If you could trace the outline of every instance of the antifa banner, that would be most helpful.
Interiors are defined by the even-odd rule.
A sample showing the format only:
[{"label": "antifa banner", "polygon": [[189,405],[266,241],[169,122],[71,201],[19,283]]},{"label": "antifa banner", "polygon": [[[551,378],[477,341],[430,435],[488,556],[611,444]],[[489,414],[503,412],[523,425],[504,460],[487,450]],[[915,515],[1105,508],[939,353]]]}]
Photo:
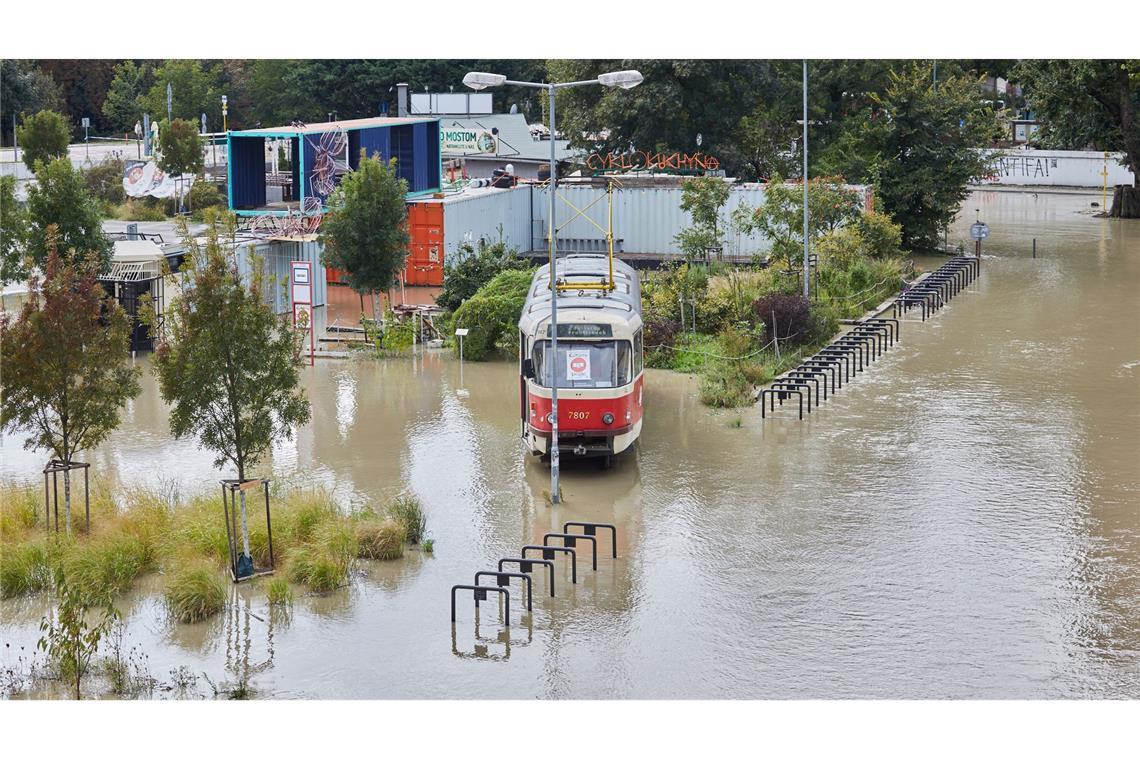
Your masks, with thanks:
[{"label": "antifa banner", "polygon": [[[169,198],[177,195],[179,177],[168,175],[158,167],[155,162],[132,161],[126,163],[123,179],[123,187],[126,194],[130,197],[137,198],[147,196],[158,198]],[[195,178],[191,175],[181,175],[182,190],[188,189]]]}]

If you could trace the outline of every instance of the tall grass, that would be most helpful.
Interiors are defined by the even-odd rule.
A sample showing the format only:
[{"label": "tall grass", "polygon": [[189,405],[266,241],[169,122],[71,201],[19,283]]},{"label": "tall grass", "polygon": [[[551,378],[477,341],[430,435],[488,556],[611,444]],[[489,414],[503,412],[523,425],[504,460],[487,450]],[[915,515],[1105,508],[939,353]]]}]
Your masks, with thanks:
[{"label": "tall grass", "polygon": [[52,576],[49,549],[45,543],[26,543],[22,544],[0,545],[0,597],[8,598],[37,592],[51,588]]},{"label": "tall grass", "polygon": [[356,535],[358,546],[358,556],[362,558],[384,560],[396,559],[403,556],[406,534],[403,525],[392,519],[379,520],[375,519],[369,519],[356,522]]},{"label": "tall grass", "polygon": [[312,541],[289,550],[288,577],[292,582],[306,585],[314,592],[326,592],[334,590],[345,584],[358,550],[355,532],[345,521],[331,521],[316,529]]},{"label": "tall grass", "polygon": [[22,537],[37,525],[43,507],[41,494],[32,487],[8,484],[0,488],[0,540],[14,540]]},{"label": "tall grass", "polygon": [[426,518],[418,499],[410,495],[401,495],[392,500],[387,507],[387,515],[402,527],[408,542],[414,544],[420,543],[426,531]]},{"label": "tall grass", "polygon": [[164,591],[165,601],[172,616],[181,623],[194,623],[212,616],[224,608],[226,599],[226,586],[223,578],[216,568],[205,562],[199,561],[192,561],[177,568],[167,579]]}]

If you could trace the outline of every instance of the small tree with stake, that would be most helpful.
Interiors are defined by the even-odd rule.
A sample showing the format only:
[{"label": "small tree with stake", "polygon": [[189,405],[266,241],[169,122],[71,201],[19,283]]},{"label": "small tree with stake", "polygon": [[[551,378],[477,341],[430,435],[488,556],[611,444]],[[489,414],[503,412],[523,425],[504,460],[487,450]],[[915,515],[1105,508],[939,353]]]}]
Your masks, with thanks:
[{"label": "small tree with stake", "polygon": [[[297,343],[286,317],[276,315],[264,298],[266,283],[260,260],[254,260],[248,283],[239,275],[234,254],[235,219],[231,214],[220,218],[210,214],[204,245],[190,237],[184,223],[180,226],[189,251],[181,273],[183,292],[164,313],[165,333],[153,360],[162,398],[171,405],[170,428],[174,437],[196,436],[202,445],[216,452],[215,466],[235,466],[239,482],[245,483],[247,473],[268,452],[274,440],[292,435],[292,427],[308,422],[311,407],[299,385]],[[253,571],[244,488],[240,498],[242,553],[236,575],[242,577]]]},{"label": "small tree with stake", "polygon": [[370,293],[373,299],[375,315],[380,313],[375,301],[377,292],[388,290],[398,272],[403,269],[410,240],[407,228],[407,213],[405,197],[408,191],[407,182],[396,175],[394,159],[386,164],[378,157],[367,157],[362,150],[359,168],[343,178],[328,202],[329,213],[322,223],[321,238],[324,245],[323,264],[346,272],[349,285],[359,294]]},{"label": "small tree with stake", "polygon": [[3,383],[0,387],[0,429],[29,432],[25,447],[46,449],[54,454],[64,474],[65,523],[68,534],[72,529],[70,472],[76,452],[93,449],[118,426],[121,407],[140,392],[139,369],[128,364],[130,320],[97,281],[98,259],[94,254],[65,260],[55,249],[54,228],[49,228],[50,249],[42,281],[34,274],[29,283],[29,297],[15,320],[8,314],[0,315],[0,363],[3,367]]}]

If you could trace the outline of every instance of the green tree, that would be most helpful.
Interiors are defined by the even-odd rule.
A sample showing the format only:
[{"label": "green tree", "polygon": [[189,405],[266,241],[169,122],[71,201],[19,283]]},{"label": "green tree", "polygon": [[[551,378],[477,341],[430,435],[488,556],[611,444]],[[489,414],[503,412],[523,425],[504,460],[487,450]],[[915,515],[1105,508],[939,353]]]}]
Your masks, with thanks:
[{"label": "green tree", "polygon": [[404,267],[410,239],[407,227],[407,211],[406,206],[407,182],[396,175],[394,159],[386,164],[378,157],[369,157],[362,151],[358,169],[344,177],[328,201],[329,211],[321,225],[320,235],[324,248],[322,264],[346,272],[348,284],[359,294],[369,293],[373,296],[390,288],[396,276]]},{"label": "green tree", "polygon": [[[45,449],[62,462],[71,463],[77,452],[93,450],[118,426],[122,406],[140,392],[139,369],[129,365],[130,319],[97,280],[99,258],[94,252],[79,260],[68,260],[58,254],[49,229],[49,251],[43,280],[34,275],[29,284],[29,297],[15,320],[8,313],[0,317],[0,355],[5,374],[0,399],[0,429],[28,432],[25,448]],[[67,532],[71,533],[71,502],[70,471],[64,470],[64,500]]]},{"label": "green tree", "polygon": [[4,145],[11,145],[13,136],[11,118],[11,114],[34,113],[43,110],[62,110],[63,104],[58,87],[52,77],[29,60],[0,59],[0,133]]},{"label": "green tree", "polygon": [[887,91],[873,99],[885,119],[883,130],[868,135],[881,140],[877,147],[881,159],[877,166],[877,195],[884,209],[903,228],[902,245],[909,250],[934,248],[942,231],[955,216],[961,203],[969,195],[968,184],[987,174],[990,160],[979,148],[987,147],[1000,136],[1000,129],[993,111],[982,103],[981,83],[969,76],[939,78],[937,89],[933,89],[929,67],[914,65],[892,75]]},{"label": "green tree", "polygon": [[0,287],[27,278],[27,268],[24,261],[26,242],[28,234],[28,220],[26,210],[16,201],[15,194],[16,181],[14,175],[2,175],[0,179]]},{"label": "green tree", "polygon": [[197,122],[201,113],[206,113],[209,122],[221,124],[222,67],[218,64],[213,64],[191,59],[171,59],[163,61],[154,71],[153,82],[143,100],[145,108],[151,115],[152,119],[165,118],[167,114],[167,85],[171,85],[172,97],[172,117]]},{"label": "green tree", "polygon": [[93,134],[110,129],[102,110],[103,103],[114,75],[115,64],[112,60],[88,59],[52,59],[38,61],[39,67],[52,77],[64,97],[65,113],[69,116],[71,124],[78,127],[82,117],[90,117]]},{"label": "green tree", "polygon": [[57,112],[44,110],[24,119],[22,125],[17,128],[17,136],[23,160],[29,170],[36,171],[35,166],[37,162],[46,163],[57,158],[67,156],[70,139],[70,130],[64,117]]},{"label": "green tree", "polygon": [[112,128],[120,132],[133,133],[134,125],[140,122],[145,109],[144,96],[152,86],[153,73],[148,63],[138,64],[127,59],[115,66],[114,75],[102,105],[102,112]]},{"label": "green tree", "polygon": [[[184,222],[180,225],[188,254],[180,274],[183,294],[172,301],[164,315],[164,335],[154,356],[154,368],[163,400],[170,405],[170,432],[177,438],[195,435],[201,445],[215,452],[214,466],[235,466],[239,481],[267,454],[275,440],[292,437],[293,428],[310,420],[310,405],[299,383],[297,341],[286,316],[278,316],[263,296],[268,285],[262,261],[254,255],[247,283],[238,273],[235,251],[236,218],[230,214],[209,217],[204,244],[190,236]],[[241,497],[243,556],[250,557],[244,490]]]},{"label": "green tree", "polygon": [[684,180],[682,187],[681,209],[690,213],[693,225],[679,232],[674,239],[688,260],[705,258],[711,249],[721,249],[723,242],[723,236],[720,227],[720,211],[728,200],[730,193],[730,184],[720,177],[697,177]]},{"label": "green tree", "polygon": [[1134,177],[1133,188],[1124,188],[1115,195],[1111,216],[1140,218],[1140,60],[1026,60],[1018,63],[1010,75],[1023,86],[1028,101],[1043,123],[1037,139],[1046,146],[1067,149],[1081,149],[1091,146],[1098,150],[1122,152],[1121,163],[1130,169]]},{"label": "green tree", "polygon": [[[94,253],[98,258],[100,272],[108,270],[113,246],[102,232],[102,216],[100,204],[89,192],[81,172],[73,168],[69,159],[59,158],[46,165],[37,165],[37,182],[28,187],[28,213],[29,221],[26,250],[29,257],[39,266],[43,265],[53,244],[57,244],[64,257]],[[55,226],[55,242],[49,239],[48,228]]]},{"label": "green tree", "polygon": [[185,174],[196,174],[202,171],[204,167],[203,142],[195,122],[177,118],[169,123],[164,121],[160,127],[158,144],[159,156],[158,167],[172,177],[180,177]]},{"label": "green tree", "polygon": [[[802,257],[803,215],[803,183],[786,183],[777,175],[766,185],[763,205],[753,208],[743,205],[733,211],[733,222],[743,234],[759,232],[771,241],[769,258],[787,263]],[[858,192],[845,187],[834,178],[815,178],[808,182],[809,243],[825,233],[858,219],[862,202]]]},{"label": "green tree", "polygon": [[[58,664],[61,677],[69,680],[74,679],[75,699],[82,699],[81,684],[90,667],[91,660],[97,652],[101,641],[110,631],[120,616],[109,597],[91,599],[78,584],[69,584],[62,569],[57,569],[54,575],[57,604],[52,613],[42,619],[40,626],[41,636],[36,646]],[[100,607],[102,613],[98,621],[93,623],[91,613],[92,607]]]}]

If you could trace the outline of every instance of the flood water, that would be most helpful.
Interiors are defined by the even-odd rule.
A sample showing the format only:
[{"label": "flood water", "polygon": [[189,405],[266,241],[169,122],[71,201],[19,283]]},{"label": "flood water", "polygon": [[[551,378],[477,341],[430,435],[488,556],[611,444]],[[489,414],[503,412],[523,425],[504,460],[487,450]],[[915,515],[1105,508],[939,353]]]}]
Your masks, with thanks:
[{"label": "flood water", "polygon": [[[123,648],[140,644],[157,678],[180,666],[225,681],[242,662],[258,667],[252,683],[263,697],[472,698],[1140,697],[1140,223],[1100,220],[1086,214],[1090,196],[986,192],[967,200],[993,230],[980,278],[931,319],[904,323],[901,343],[802,422],[786,411],[762,421],[758,409],[715,413],[698,404],[695,378],[651,371],[644,391],[647,416],[640,448],[608,471],[564,465],[562,506],[547,505],[548,470],[524,455],[518,437],[516,374],[511,364],[458,364],[443,354],[382,363],[324,361],[305,373],[314,420],[273,454],[274,477],[333,488],[344,502],[381,501],[408,488],[423,500],[435,556],[412,552],[399,562],[366,564],[347,590],[327,596],[298,596],[291,619],[271,618],[263,594],[243,589],[231,611],[199,625],[172,625],[165,619],[153,577],[123,602],[129,620]],[[555,599],[546,598],[537,572],[534,613],[520,617],[516,593],[509,632],[499,625],[494,602],[485,603],[477,626],[469,595],[451,626],[448,591],[568,520],[610,521],[619,527],[619,560],[610,560],[604,538],[596,574],[583,564],[576,587],[560,565]],[[150,378],[116,435],[90,458],[95,471],[127,484],[179,480],[185,493],[217,482],[209,454],[168,436],[166,413]],[[4,601],[0,642],[34,645],[43,600]],[[30,479],[44,458],[3,440],[3,478]],[[964,238],[972,213],[957,223],[951,237]]]}]

